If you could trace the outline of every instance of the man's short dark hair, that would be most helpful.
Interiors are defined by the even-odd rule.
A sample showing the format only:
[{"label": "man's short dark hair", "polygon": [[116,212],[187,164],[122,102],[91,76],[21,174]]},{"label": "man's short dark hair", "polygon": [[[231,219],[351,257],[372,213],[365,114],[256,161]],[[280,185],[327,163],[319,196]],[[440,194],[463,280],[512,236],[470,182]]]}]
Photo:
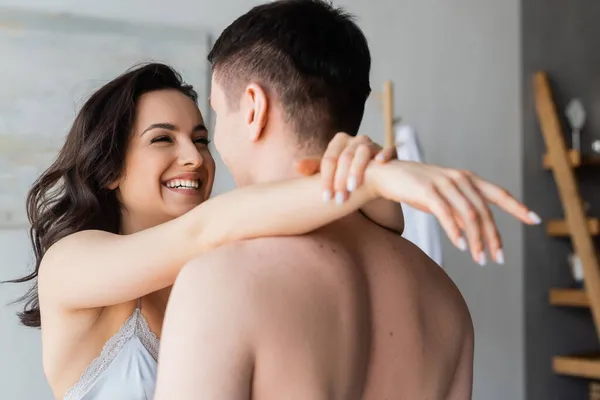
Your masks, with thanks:
[{"label": "man's short dark hair", "polygon": [[280,0],[254,7],[227,27],[216,41],[208,57],[219,84],[223,86],[230,107],[238,108],[243,88],[252,81],[260,84],[269,95],[278,99],[297,134],[300,144],[315,144],[319,146],[329,141],[336,132],[343,131],[352,135],[357,135],[363,116],[365,104],[371,90],[369,80],[371,57],[366,38],[349,13],[320,0]]}]

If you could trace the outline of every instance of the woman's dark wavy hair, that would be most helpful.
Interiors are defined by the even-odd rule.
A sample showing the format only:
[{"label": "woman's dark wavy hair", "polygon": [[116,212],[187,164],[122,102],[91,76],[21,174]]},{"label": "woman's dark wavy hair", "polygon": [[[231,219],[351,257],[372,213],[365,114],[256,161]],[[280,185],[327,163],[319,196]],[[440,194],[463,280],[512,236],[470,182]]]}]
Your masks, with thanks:
[{"label": "woman's dark wavy hair", "polygon": [[26,202],[27,212],[30,224],[30,233],[35,259],[35,269],[31,274],[8,282],[19,283],[34,281],[33,285],[25,295],[16,302],[25,302],[23,312],[17,313],[23,325],[39,328],[41,324],[37,284],[37,279],[40,263],[47,249],[59,240],[75,232],[92,229],[118,233],[120,229],[120,206],[115,192],[106,188],[122,174],[128,141],[134,124],[137,102],[142,94],[163,89],[176,89],[197,103],[197,95],[192,86],[185,84],[179,74],[169,66],[158,63],[148,63],[135,67],[103,86],[88,99],[80,110],[54,163],[37,179],[28,193]]}]

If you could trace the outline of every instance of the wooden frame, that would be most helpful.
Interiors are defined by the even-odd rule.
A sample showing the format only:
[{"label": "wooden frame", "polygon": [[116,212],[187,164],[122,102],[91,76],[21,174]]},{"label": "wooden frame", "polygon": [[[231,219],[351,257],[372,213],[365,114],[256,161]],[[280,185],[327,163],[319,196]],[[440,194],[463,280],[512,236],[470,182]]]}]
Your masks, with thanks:
[{"label": "wooden frame", "polygon": [[[589,218],[586,214],[573,169],[583,164],[581,154],[567,148],[561,128],[547,75],[543,72],[536,72],[533,79],[534,93],[537,114],[547,150],[543,163],[544,168],[552,170],[565,215],[565,220],[548,222],[547,233],[552,236],[569,236],[574,248],[582,263],[583,271],[584,290],[562,289],[551,289],[549,296],[550,304],[569,307],[589,307],[595,326],[596,334],[600,339],[600,277],[599,258],[596,252],[592,236],[600,233],[599,221],[595,218]],[[553,371],[558,374],[590,379],[600,379],[600,355],[590,356],[554,356],[553,361]]]},{"label": "wooden frame", "polygon": [[377,97],[381,101],[383,110],[384,128],[385,135],[384,138],[385,142],[383,147],[396,147],[395,141],[394,124],[400,120],[400,118],[394,118],[394,101],[393,84],[391,80],[386,80],[384,83],[382,92],[373,93],[373,96]]}]

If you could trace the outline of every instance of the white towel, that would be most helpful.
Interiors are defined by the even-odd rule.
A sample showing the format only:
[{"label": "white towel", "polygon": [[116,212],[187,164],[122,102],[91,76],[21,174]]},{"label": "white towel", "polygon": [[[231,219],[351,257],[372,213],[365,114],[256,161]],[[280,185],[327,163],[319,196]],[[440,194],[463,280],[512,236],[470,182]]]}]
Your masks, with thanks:
[{"label": "white towel", "polygon": [[[402,236],[416,245],[434,261],[442,267],[442,253],[440,233],[440,227],[436,217],[431,214],[426,213],[403,204],[402,206],[404,214],[405,222],[404,232]],[[398,124],[395,128],[395,142],[397,149],[398,159],[417,162],[422,162],[422,158],[417,141],[416,134],[411,126],[404,124]]]}]

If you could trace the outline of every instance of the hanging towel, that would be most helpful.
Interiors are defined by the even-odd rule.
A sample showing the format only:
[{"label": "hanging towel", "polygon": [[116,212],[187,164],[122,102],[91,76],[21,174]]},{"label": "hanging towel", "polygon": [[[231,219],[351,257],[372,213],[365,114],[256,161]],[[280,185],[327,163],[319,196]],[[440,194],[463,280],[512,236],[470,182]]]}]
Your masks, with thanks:
[{"label": "hanging towel", "polygon": [[[434,261],[442,267],[442,253],[439,223],[434,215],[423,212],[406,205],[402,204],[404,214],[405,224],[404,232],[402,236],[416,245]],[[398,124],[395,128],[395,142],[399,160],[419,162],[423,162],[415,132],[411,126],[404,124]]]}]

